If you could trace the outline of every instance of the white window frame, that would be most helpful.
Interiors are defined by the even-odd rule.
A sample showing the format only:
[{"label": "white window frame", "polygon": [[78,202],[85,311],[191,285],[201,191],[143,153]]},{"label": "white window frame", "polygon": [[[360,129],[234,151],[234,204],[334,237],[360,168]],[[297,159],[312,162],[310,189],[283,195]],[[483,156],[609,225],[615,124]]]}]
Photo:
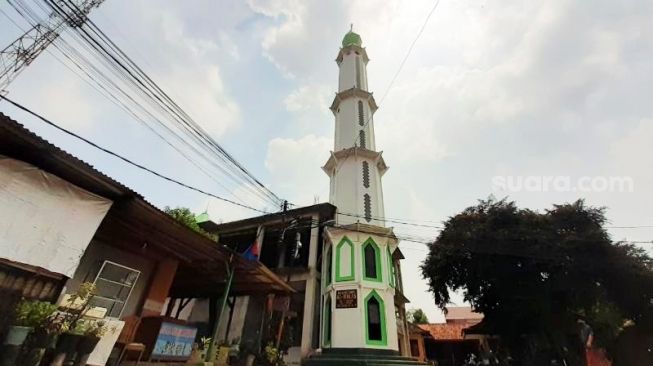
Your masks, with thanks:
[{"label": "white window frame", "polygon": [[[132,285],[130,286],[129,291],[125,300],[121,300],[122,304],[121,310],[116,318],[120,319],[132,293],[141,275],[141,271],[120,264],[109,260],[104,260],[100,269],[94,279],[93,283],[97,286],[98,279],[108,282],[116,284],[127,287],[127,285],[119,282],[114,281],[101,277],[100,276],[107,264],[110,264],[128,270],[137,274],[135,279]],[[97,297],[108,301],[119,302],[114,299],[96,295],[93,297]],[[111,309],[106,309],[110,312],[111,312]],[[111,315],[107,317],[113,318]]]}]

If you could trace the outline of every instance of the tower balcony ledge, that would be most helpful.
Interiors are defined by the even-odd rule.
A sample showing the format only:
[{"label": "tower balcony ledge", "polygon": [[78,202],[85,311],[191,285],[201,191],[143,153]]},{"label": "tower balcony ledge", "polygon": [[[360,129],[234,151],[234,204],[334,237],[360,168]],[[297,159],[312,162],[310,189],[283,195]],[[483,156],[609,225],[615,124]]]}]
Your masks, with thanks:
[{"label": "tower balcony ledge", "polygon": [[375,235],[383,237],[388,238],[391,243],[395,244],[399,242],[399,239],[395,235],[392,227],[384,227],[357,222],[358,223],[354,223],[346,225],[328,226],[327,235],[336,234],[343,231],[346,232],[357,232],[371,235]]},{"label": "tower balcony ledge", "polygon": [[356,87],[355,87],[336,93],[330,109],[336,115],[338,109],[341,102],[346,99],[356,97],[366,100],[369,104],[370,108],[373,114],[378,108],[378,106],[376,103],[372,93]]},{"label": "tower balcony ledge", "polygon": [[339,52],[335,61],[336,61],[338,65],[342,62],[344,55],[348,53],[349,52],[355,52],[361,55],[366,65],[369,61],[369,58],[366,52],[366,48],[356,45],[352,44],[345,47],[342,47]]},{"label": "tower balcony ledge", "polygon": [[381,176],[389,169],[384,160],[382,155],[383,151],[379,152],[355,146],[350,148],[341,150],[336,152],[332,151],[328,160],[322,168],[325,173],[330,176],[333,174],[340,161],[344,161],[352,156],[358,156],[369,159],[375,162]]}]

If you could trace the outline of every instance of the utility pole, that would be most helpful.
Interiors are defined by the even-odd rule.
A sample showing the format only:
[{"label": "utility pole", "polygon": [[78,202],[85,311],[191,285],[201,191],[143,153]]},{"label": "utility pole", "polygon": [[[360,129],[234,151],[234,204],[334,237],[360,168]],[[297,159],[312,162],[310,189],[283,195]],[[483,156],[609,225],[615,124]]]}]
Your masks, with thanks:
[{"label": "utility pole", "polygon": [[[28,30],[0,52],[0,94],[4,95],[8,93],[7,86],[51,44],[55,41],[66,27],[78,28],[84,25],[88,19],[89,12],[94,8],[99,6],[104,0],[79,0],[73,1],[55,0],[47,2],[49,6],[58,8],[62,11],[54,10],[48,17]],[[15,6],[11,1],[10,5]]]}]

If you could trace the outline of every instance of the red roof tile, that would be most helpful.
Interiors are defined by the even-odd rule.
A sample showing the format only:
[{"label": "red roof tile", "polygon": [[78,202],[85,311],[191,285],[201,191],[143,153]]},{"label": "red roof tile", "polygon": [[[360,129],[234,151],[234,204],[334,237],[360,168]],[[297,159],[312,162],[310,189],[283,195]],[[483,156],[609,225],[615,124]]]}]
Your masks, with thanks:
[{"label": "red roof tile", "polygon": [[463,340],[463,329],[469,326],[466,324],[420,324],[419,327],[429,333],[433,339],[438,340]]}]

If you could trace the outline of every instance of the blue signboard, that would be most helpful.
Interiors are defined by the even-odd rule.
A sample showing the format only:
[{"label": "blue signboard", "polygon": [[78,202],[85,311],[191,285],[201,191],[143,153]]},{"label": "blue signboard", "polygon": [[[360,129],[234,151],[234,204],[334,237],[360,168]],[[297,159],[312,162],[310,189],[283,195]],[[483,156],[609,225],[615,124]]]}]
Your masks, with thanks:
[{"label": "blue signboard", "polygon": [[194,341],[197,333],[197,329],[193,327],[164,322],[161,325],[154,347],[152,354],[152,358],[161,359],[184,360],[190,358]]}]

